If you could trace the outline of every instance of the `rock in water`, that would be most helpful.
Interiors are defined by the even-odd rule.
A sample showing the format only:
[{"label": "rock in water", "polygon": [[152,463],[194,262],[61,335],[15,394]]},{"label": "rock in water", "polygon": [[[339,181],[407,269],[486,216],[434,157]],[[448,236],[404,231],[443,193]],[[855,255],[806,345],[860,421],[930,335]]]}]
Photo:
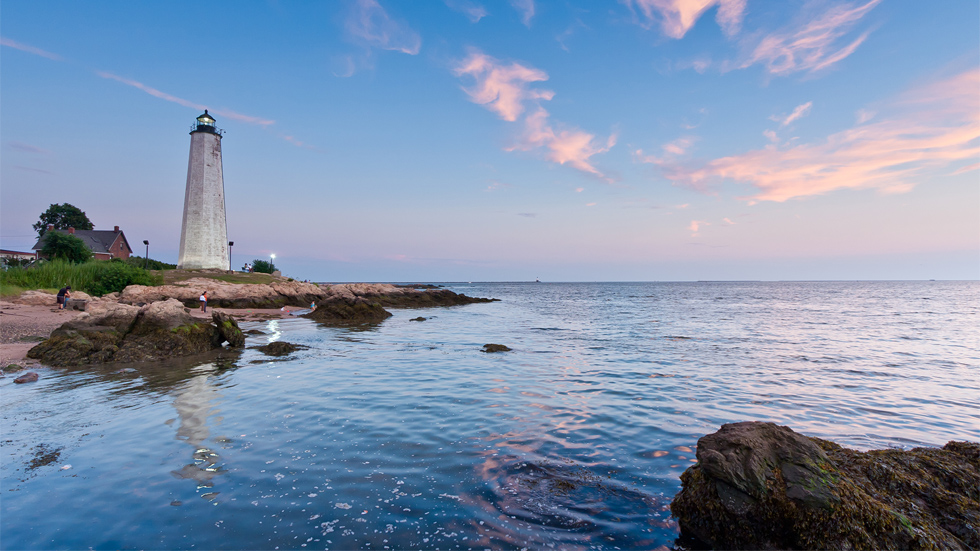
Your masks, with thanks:
[{"label": "rock in water", "polygon": [[357,296],[352,298],[342,297],[332,297],[318,303],[316,309],[301,316],[309,318],[326,325],[351,325],[376,324],[392,316],[378,302]]},{"label": "rock in water", "polygon": [[282,341],[276,341],[263,346],[255,347],[260,351],[267,355],[274,356],[282,356],[287,355],[297,350],[309,348],[307,346],[290,343]]},{"label": "rock in water", "polygon": [[35,382],[40,378],[36,372],[28,372],[22,375],[21,375],[14,380],[14,383],[19,384],[27,383],[31,382]]},{"label": "rock in water", "polygon": [[747,422],[723,425],[719,431],[699,439],[697,453],[698,463],[681,475],[682,489],[671,505],[672,514],[677,518],[684,537],[691,537],[713,548],[738,549],[980,549],[980,443],[950,442],[941,449],[927,448],[858,452],[821,439],[810,438],[773,423]]},{"label": "rock in water", "polygon": [[487,353],[491,353],[511,351],[513,350],[505,345],[489,343],[484,345],[481,351]]},{"label": "rock in water", "polygon": [[216,346],[221,346],[222,342],[227,341],[231,347],[236,348],[244,347],[245,341],[245,335],[240,329],[236,321],[230,316],[220,312],[212,311],[212,320],[217,328],[221,339]]}]

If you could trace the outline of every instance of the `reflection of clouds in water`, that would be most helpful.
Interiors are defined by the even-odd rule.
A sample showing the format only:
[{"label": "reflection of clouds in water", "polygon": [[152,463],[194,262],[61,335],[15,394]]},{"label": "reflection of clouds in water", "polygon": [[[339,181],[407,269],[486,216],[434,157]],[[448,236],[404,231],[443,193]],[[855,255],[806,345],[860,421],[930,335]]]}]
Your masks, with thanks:
[{"label": "reflection of clouds in water", "polygon": [[218,454],[204,445],[210,434],[207,424],[210,417],[219,411],[212,407],[212,402],[221,396],[210,383],[208,375],[201,375],[188,380],[177,392],[173,405],[177,411],[180,423],[177,429],[176,439],[186,441],[194,447],[193,462],[171,473],[178,478],[195,480],[204,487],[211,487],[211,478],[225,471],[216,466],[220,458]]}]

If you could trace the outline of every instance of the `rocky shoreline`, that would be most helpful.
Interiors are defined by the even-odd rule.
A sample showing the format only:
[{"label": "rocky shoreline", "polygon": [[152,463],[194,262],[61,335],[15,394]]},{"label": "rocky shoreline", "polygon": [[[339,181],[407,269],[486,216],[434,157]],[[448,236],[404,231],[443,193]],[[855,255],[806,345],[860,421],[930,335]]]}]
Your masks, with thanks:
[{"label": "rocky shoreline", "polygon": [[784,426],[759,422],[724,424],[718,432],[700,438],[697,449],[698,463],[682,474],[682,490],[674,499],[670,509],[681,527],[681,547],[728,549],[980,549],[980,444],[968,442],[949,442],[942,448],[889,449],[858,452],[821,439],[803,436]]},{"label": "rocky shoreline", "polygon": [[[135,285],[98,299],[76,292],[75,306],[86,310],[55,329],[48,337],[27,352],[26,357],[51,366],[64,367],[116,362],[135,363],[201,354],[224,347],[239,348],[244,345],[244,338],[233,316],[213,310],[210,320],[197,314],[199,296],[207,290],[209,307],[244,309],[250,312],[261,309],[288,312],[289,307],[309,309],[303,316],[328,326],[351,326],[379,323],[392,315],[384,307],[411,308],[460,305],[495,301],[496,299],[476,298],[429,286],[397,286],[389,284],[342,284],[326,286],[284,279],[265,284],[231,283],[209,278],[193,278],[173,284],[153,287]],[[53,297],[43,292],[29,291],[20,296],[19,302],[31,304],[53,301]]]}]

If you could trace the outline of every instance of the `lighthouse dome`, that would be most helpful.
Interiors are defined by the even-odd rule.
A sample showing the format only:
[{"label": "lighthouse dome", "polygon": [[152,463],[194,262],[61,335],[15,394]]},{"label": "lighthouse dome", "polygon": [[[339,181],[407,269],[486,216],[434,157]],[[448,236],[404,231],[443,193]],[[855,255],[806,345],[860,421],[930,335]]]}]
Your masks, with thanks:
[{"label": "lighthouse dome", "polygon": [[214,118],[210,116],[206,108],[205,111],[202,115],[198,116],[196,120],[197,120],[199,125],[214,126],[216,122]]}]

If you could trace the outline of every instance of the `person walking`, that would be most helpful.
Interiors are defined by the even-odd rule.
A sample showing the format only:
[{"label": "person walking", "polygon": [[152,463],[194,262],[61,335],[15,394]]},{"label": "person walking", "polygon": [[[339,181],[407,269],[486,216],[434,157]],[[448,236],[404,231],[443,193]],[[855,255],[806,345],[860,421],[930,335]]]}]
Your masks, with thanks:
[{"label": "person walking", "polygon": [[203,291],[199,299],[201,306],[201,311],[205,313],[206,313],[207,303],[207,297],[208,291]]},{"label": "person walking", "polygon": [[71,295],[71,286],[66,284],[62,289],[60,289],[57,295],[57,302],[59,306],[59,310],[64,310],[67,305]]}]

